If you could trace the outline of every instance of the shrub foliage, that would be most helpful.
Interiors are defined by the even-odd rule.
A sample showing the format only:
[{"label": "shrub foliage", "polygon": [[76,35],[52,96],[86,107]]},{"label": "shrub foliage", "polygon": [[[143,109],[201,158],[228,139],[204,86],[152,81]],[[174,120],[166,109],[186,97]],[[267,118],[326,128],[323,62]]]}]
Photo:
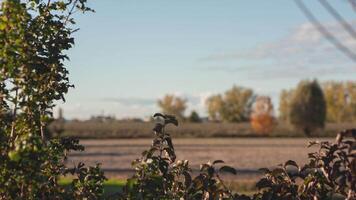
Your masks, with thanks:
[{"label": "shrub foliage", "polygon": [[177,126],[178,122],[173,116],[167,115],[157,114],[154,115],[159,121],[153,130],[155,135],[150,149],[142,153],[142,158],[138,159],[133,162],[133,166],[136,172],[134,176],[128,180],[124,192],[120,199],[223,199],[231,199],[237,197],[226,186],[220,176],[220,172],[226,172],[236,174],[235,169],[226,165],[221,166],[224,162],[219,160],[201,165],[199,175],[195,177],[192,176],[188,160],[180,160],[176,161],[176,157],[171,137],[165,130],[167,125],[172,124]]},{"label": "shrub foliage", "polygon": [[159,120],[154,129],[155,137],[149,150],[143,152],[141,158],[134,161],[133,166],[136,172],[134,176],[128,180],[123,192],[118,199],[224,199],[247,200],[305,200],[344,199],[351,200],[356,198],[356,160],[355,156],[356,138],[356,130],[349,130],[339,133],[335,143],[325,142],[311,142],[309,146],[318,145],[319,151],[308,155],[309,161],[306,165],[300,166],[295,162],[290,160],[273,169],[261,169],[265,174],[257,183],[258,192],[251,196],[241,195],[232,191],[226,186],[221,178],[221,173],[229,173],[236,174],[236,170],[229,166],[225,166],[224,161],[219,160],[201,165],[199,175],[193,176],[188,160],[176,160],[172,139],[165,129],[168,124],[178,125],[177,121],[174,117],[169,115],[155,114],[155,117]]},{"label": "shrub foliage", "polygon": [[[294,199],[308,199],[312,200],[317,199],[323,200],[324,199],[348,199],[346,200],[356,199],[356,160],[355,156],[356,138],[356,130],[347,130],[338,134],[335,143],[325,142],[311,142],[308,146],[319,145],[319,151],[308,155],[309,163],[303,166],[298,166],[296,162],[290,160],[281,165],[277,168],[272,170],[266,169],[261,169],[265,174],[263,178],[256,185],[260,190],[259,194],[254,195],[254,199],[277,199],[275,200]],[[344,138],[348,135],[352,136],[351,140]]]},{"label": "shrub foliage", "polygon": [[[31,0],[5,0],[0,2],[0,148],[0,199],[99,199],[103,192],[102,184],[105,178],[99,166],[86,168],[81,162],[73,168],[66,168],[65,161],[69,151],[83,151],[83,146],[79,145],[79,141],[71,138],[49,138],[46,134],[46,127],[52,116],[52,109],[56,100],[64,99],[64,95],[71,86],[68,80],[68,72],[63,63],[68,57],[64,52],[72,47],[75,41],[71,34],[77,30],[73,29],[74,21],[72,14],[77,11],[85,12],[92,10],[85,5],[86,0],[67,0],[53,1]],[[66,189],[58,184],[58,178],[70,174],[75,178],[70,187]]]}]

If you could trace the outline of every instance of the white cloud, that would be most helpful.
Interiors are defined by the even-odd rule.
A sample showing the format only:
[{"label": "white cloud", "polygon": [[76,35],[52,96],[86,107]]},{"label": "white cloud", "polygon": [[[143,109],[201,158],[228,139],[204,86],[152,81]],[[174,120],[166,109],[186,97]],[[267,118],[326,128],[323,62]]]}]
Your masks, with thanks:
[{"label": "white cloud", "polygon": [[[295,77],[302,78],[310,76],[320,76],[337,73],[340,74],[354,72],[356,65],[325,39],[313,25],[309,23],[304,23],[294,29],[285,37],[279,40],[267,43],[261,44],[251,49],[241,50],[237,51],[211,55],[201,60],[210,63],[214,63],[214,66],[222,66],[220,67],[207,67],[207,69],[220,70],[231,72],[236,71],[240,72],[249,67],[249,74],[259,79],[261,73],[266,78],[268,74],[270,78],[284,78],[290,74]],[[351,37],[341,26],[339,23],[326,23],[325,27],[347,47],[356,53],[356,39]],[[240,63],[252,62],[253,65],[246,67]],[[356,20],[350,23],[356,30]],[[241,61],[238,63],[230,64],[235,61]]]}]

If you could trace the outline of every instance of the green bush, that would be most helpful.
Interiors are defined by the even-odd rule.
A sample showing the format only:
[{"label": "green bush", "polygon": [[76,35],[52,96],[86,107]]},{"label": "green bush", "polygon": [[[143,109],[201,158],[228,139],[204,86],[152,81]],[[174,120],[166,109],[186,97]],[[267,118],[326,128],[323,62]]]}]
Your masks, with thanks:
[{"label": "green bush", "polygon": [[[325,142],[310,142],[309,146],[318,145],[319,151],[308,155],[310,162],[303,166],[299,166],[293,161],[289,160],[277,168],[272,170],[266,169],[262,169],[266,175],[255,185],[261,190],[258,194],[254,195],[254,199],[292,199],[311,199],[328,199],[332,200],[341,199],[348,199],[346,200],[356,199],[356,160],[355,156],[356,136],[356,130],[348,130],[338,134],[335,143]],[[353,138],[350,140],[344,138],[349,135]]]},{"label": "green bush", "polygon": [[[248,200],[288,200],[343,199],[351,200],[356,198],[356,160],[355,156],[356,136],[356,130],[350,130],[339,133],[335,143],[325,142],[311,142],[309,146],[318,145],[320,148],[318,152],[309,154],[309,163],[303,166],[298,166],[296,162],[290,160],[274,169],[260,169],[264,172],[264,176],[257,182],[256,187],[260,190],[251,196],[241,195],[233,192],[229,189],[221,178],[221,173],[229,173],[236,174],[236,170],[231,167],[223,165],[223,161],[219,160],[201,165],[200,171],[199,175],[193,177],[188,160],[180,160],[176,161],[176,157],[173,144],[171,137],[166,131],[166,126],[169,124],[179,125],[177,121],[173,116],[158,114],[154,115],[159,120],[154,129],[155,137],[149,150],[143,152],[141,158],[134,161],[133,166],[136,172],[132,178],[128,179],[123,193],[118,194],[118,199],[225,199]],[[351,140],[345,137],[351,135]]]},{"label": "green bush", "polygon": [[142,153],[142,158],[138,159],[133,162],[133,166],[136,172],[134,176],[128,180],[124,189],[124,193],[120,195],[120,199],[207,199],[234,198],[239,197],[237,194],[233,195],[220,177],[220,173],[225,172],[236,174],[236,170],[228,166],[219,166],[225,162],[219,160],[201,165],[200,173],[197,177],[192,177],[189,165],[189,161],[185,160],[180,160],[176,161],[176,157],[171,137],[165,130],[168,124],[178,125],[178,121],[174,117],[169,115],[155,114],[154,117],[159,118],[160,122],[157,123],[154,129],[155,136],[150,149]]},{"label": "green bush", "polygon": [[[71,86],[68,80],[68,73],[63,63],[68,57],[64,52],[72,47],[74,40],[72,36],[74,21],[71,15],[78,10],[83,12],[92,10],[85,6],[86,0],[43,1],[39,0],[5,0],[0,2],[0,135],[0,199],[44,199],[97,199],[101,197],[103,192],[102,184],[105,179],[103,173],[98,166],[86,168],[82,162],[72,168],[68,168],[64,165],[69,151],[84,151],[78,140],[69,138],[49,138],[46,132],[46,127],[52,116],[52,110],[55,101],[64,99],[64,95]],[[69,189],[63,187],[57,182],[60,176],[70,175],[75,177]]]}]

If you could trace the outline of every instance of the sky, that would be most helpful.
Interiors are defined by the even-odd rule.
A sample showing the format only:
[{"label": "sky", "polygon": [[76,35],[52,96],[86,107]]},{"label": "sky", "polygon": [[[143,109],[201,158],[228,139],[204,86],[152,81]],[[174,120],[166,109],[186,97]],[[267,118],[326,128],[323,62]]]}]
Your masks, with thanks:
[{"label": "sky", "polygon": [[[197,110],[202,116],[206,115],[204,103],[208,96],[226,91],[234,85],[251,88],[259,95],[270,95],[277,111],[279,94],[281,90],[295,87],[301,79],[336,80],[355,80],[356,66],[352,61],[333,46],[310,23],[292,0],[171,0],[90,0],[88,5],[97,12],[83,15],[76,13],[77,25],[80,29],[75,35],[75,47],[68,52],[70,59],[66,64],[70,73],[70,81],[76,86],[66,95],[66,102],[58,102],[58,106],[63,109],[65,117],[69,119],[87,119],[94,115],[113,115],[118,118],[139,117],[147,117],[158,111],[157,100],[167,94],[175,94],[188,100],[187,114],[192,110]],[[356,51],[356,42],[326,11],[317,0],[305,0],[305,4],[325,26],[347,46]],[[346,0],[328,0],[348,22],[356,28],[356,13]]]}]

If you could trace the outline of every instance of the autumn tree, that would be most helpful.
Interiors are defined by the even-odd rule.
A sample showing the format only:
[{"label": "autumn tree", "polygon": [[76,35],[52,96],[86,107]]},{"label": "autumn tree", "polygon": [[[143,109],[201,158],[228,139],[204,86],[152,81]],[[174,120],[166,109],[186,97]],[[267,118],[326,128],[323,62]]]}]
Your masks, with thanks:
[{"label": "autumn tree", "polygon": [[329,81],[322,84],[327,106],[327,121],[332,122],[336,122],[338,123],[348,121],[346,122],[351,122],[356,120],[356,82],[350,82],[352,81],[344,82],[339,82]]},{"label": "autumn tree", "polygon": [[223,100],[221,95],[214,95],[210,97],[206,100],[206,104],[208,115],[210,120],[215,121],[220,121],[221,119],[220,113],[223,105]]},{"label": "autumn tree", "polygon": [[279,110],[279,118],[280,120],[285,122],[289,122],[290,108],[291,101],[293,94],[293,90],[282,90],[281,95],[280,93]]},{"label": "autumn tree", "polygon": [[232,88],[224,93],[224,95],[214,95],[207,99],[206,103],[209,116],[212,120],[220,120],[228,122],[235,122],[248,121],[251,110],[251,107],[254,100],[255,96],[252,90],[247,88],[234,86]]},{"label": "autumn tree", "polygon": [[302,130],[306,134],[304,135],[310,136],[313,131],[319,128],[323,128],[325,124],[326,114],[326,104],[323,92],[320,86],[316,80],[310,81],[305,80],[300,82],[296,90],[293,95],[291,103],[290,112],[289,119],[290,117],[290,122],[294,125],[296,129]]},{"label": "autumn tree", "polygon": [[346,87],[348,92],[347,96],[348,101],[348,105],[347,109],[350,114],[350,121],[355,122],[356,120],[356,82],[352,81],[350,81],[346,83]]},{"label": "autumn tree", "polygon": [[172,95],[165,95],[162,100],[158,100],[158,105],[161,109],[163,113],[176,116],[177,118],[181,120],[184,119],[184,113],[187,107],[186,104],[186,100],[182,98]]},{"label": "autumn tree", "polygon": [[276,117],[275,119],[273,105],[270,97],[266,96],[260,96],[258,97],[257,97],[255,102],[252,108],[252,111],[250,119],[251,125],[255,132],[265,135],[269,133],[274,129],[277,124]]},{"label": "autumn tree", "polygon": [[221,108],[220,113],[221,116],[224,121],[233,122],[237,122],[246,121],[248,120],[251,109],[252,104],[254,100],[255,96],[252,90],[250,89],[241,87],[233,86],[230,90],[226,91],[224,96],[223,99],[223,103]]}]

